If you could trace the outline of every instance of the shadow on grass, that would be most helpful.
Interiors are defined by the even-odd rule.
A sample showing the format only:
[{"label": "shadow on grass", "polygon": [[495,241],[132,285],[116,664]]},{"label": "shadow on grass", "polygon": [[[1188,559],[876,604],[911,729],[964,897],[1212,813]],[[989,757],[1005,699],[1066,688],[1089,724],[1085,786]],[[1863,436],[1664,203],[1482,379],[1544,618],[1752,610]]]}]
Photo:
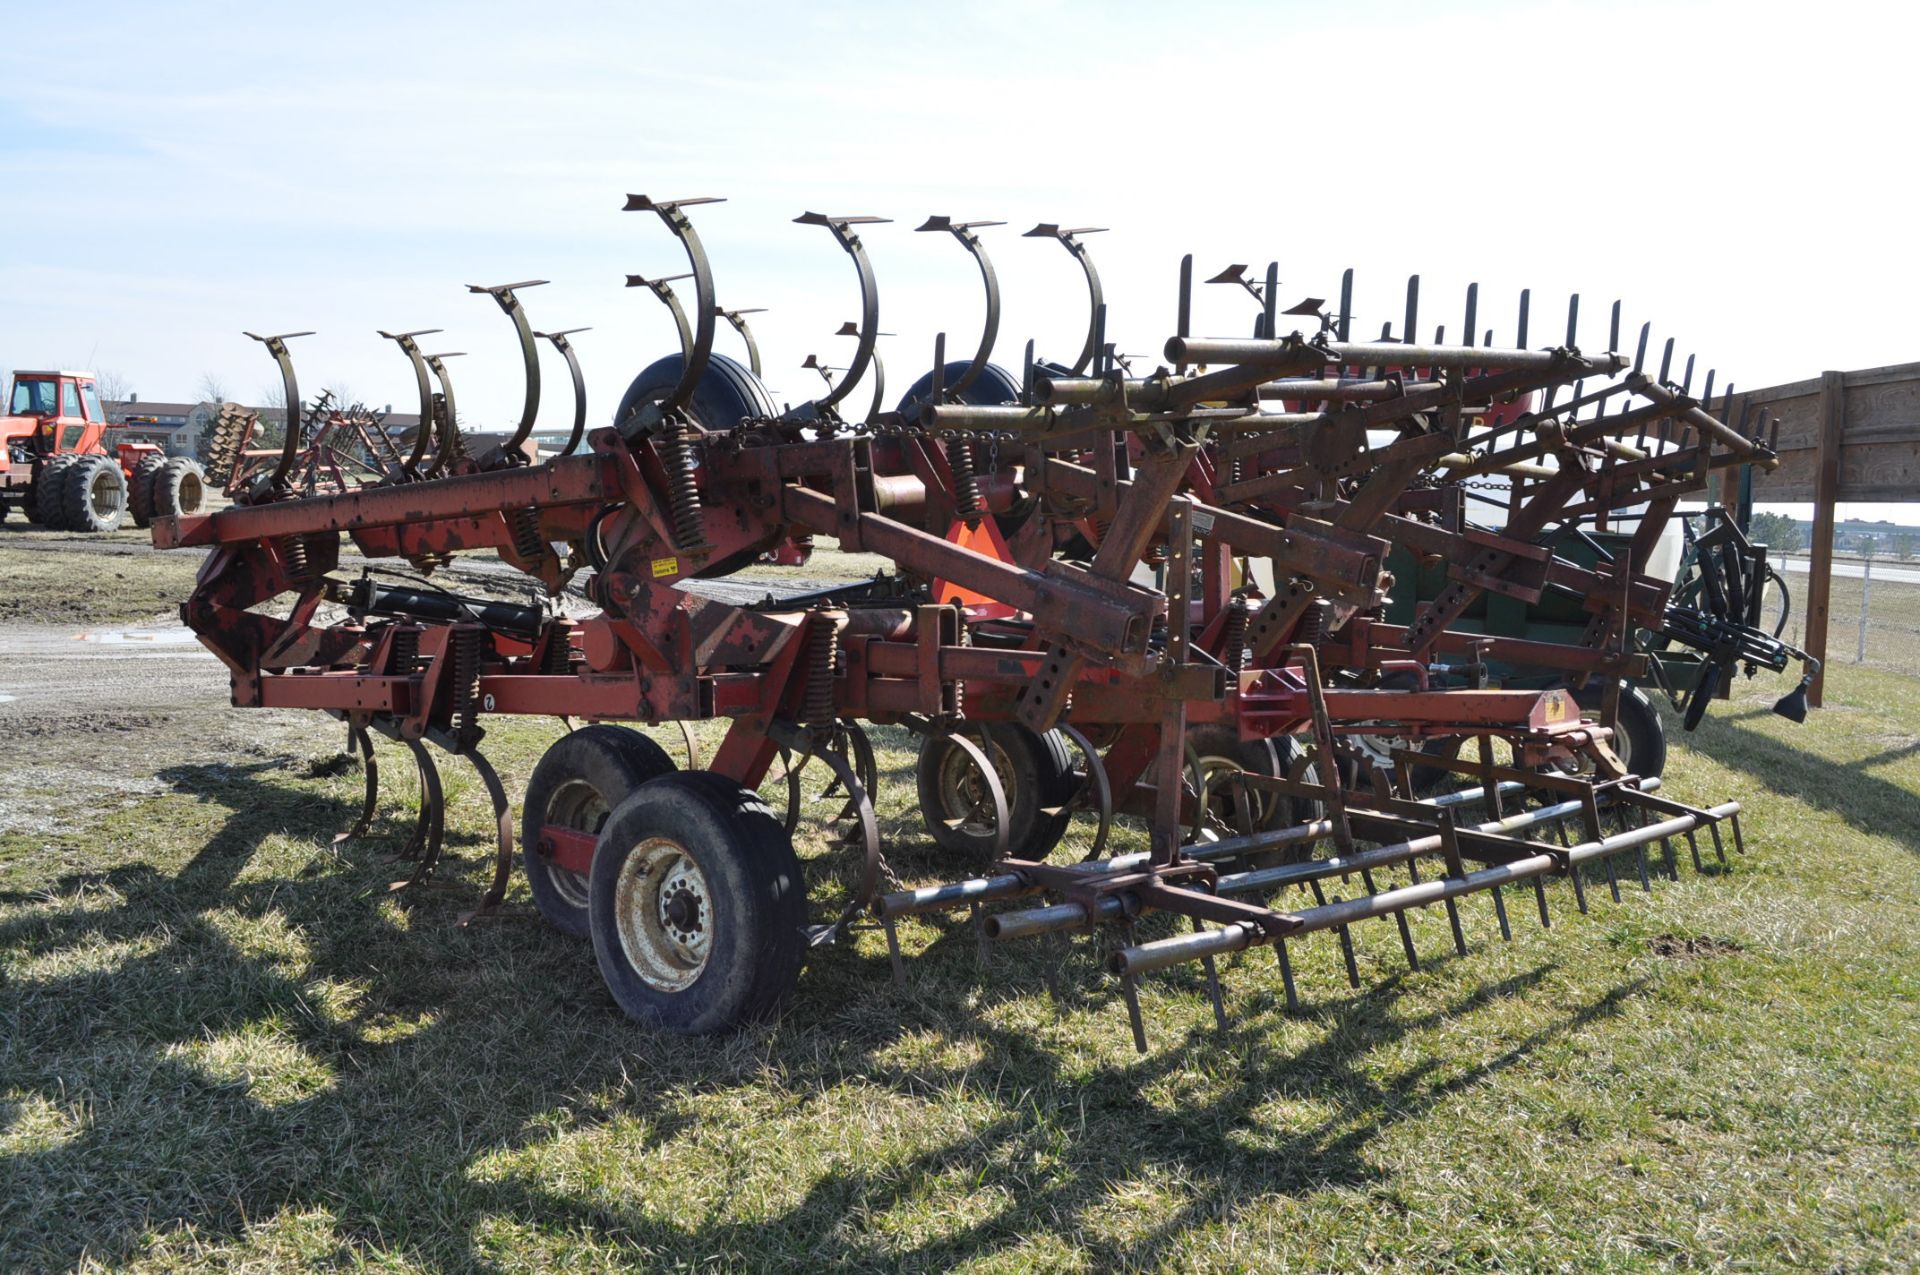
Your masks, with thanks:
[{"label": "shadow on grass", "polygon": [[[1432,1058],[1383,1076],[1375,1050],[1536,988],[1553,970],[1541,965],[1426,1013],[1401,1015],[1399,979],[1315,1007],[1316,1041],[1286,1052],[1257,1030],[1197,1033],[1144,1059],[1075,1070],[1029,1033],[995,1024],[991,1010],[1028,989],[981,991],[974,976],[923,979],[909,996],[887,991],[883,962],[829,955],[801,993],[847,990],[874,1000],[852,1029],[826,1005],[805,1002],[779,1024],[726,1041],[656,1038],[616,1014],[582,945],[527,923],[453,928],[472,882],[399,911],[372,866],[325,857],[285,875],[245,871],[269,836],[290,827],[345,827],[355,807],[276,780],[273,766],[180,768],[166,775],[179,789],[225,810],[222,827],[176,876],[138,864],[63,879],[63,894],[97,883],[118,893],[111,906],[44,911],[0,929],[0,946],[28,954],[29,972],[0,987],[0,1088],[11,1092],[0,1118],[21,1119],[23,1095],[72,1114],[67,1133],[0,1158],[0,1268],[55,1269],[131,1256],[155,1232],[192,1224],[198,1244],[216,1244],[282,1212],[329,1212],[340,1261],[363,1249],[405,1254],[430,1266],[490,1270],[482,1239],[502,1220],[570,1233],[675,1266],[723,1259],[755,1268],[853,1266],[938,1269],[1048,1231],[1076,1233],[1102,1269],[1165,1261],[1186,1227],[1233,1214],[1261,1196],[1368,1183],[1381,1176],[1366,1152],[1381,1134],[1617,1011],[1645,982],[1617,987],[1504,1049],[1455,1063]],[[904,1159],[876,1154],[824,1175],[772,1217],[747,1223],[604,1189],[554,1190],[551,1178],[516,1168],[499,1177],[481,1163],[502,1152],[552,1143],[557,1125],[591,1126],[619,1117],[643,1128],[636,1154],[665,1154],[696,1131],[698,1099],[763,1093],[770,1073],[802,1104],[847,1083],[875,1086],[916,1102],[965,1093],[985,1069],[1030,1095]],[[898,1246],[847,1222],[914,1205],[956,1179],[992,1209],[918,1245]],[[1181,1182],[1187,1201],[1150,1230],[1123,1240],[1087,1238],[1116,1185],[1156,1175]],[[214,1038],[233,1033],[288,1044],[314,1075],[269,1086],[219,1061]],[[979,1045],[985,1063],[903,1064],[894,1049],[915,1032]],[[1211,1096],[1170,1108],[1163,1094],[1209,1057],[1231,1077]],[[1262,1114],[1275,1095],[1306,1087],[1328,1114],[1308,1124],[1283,1125]],[[485,861],[484,835],[451,837],[448,877]],[[351,1000],[320,1014],[314,1000],[350,987]]]},{"label": "shadow on grass", "polygon": [[1857,760],[1835,761],[1805,745],[1779,739],[1740,723],[1763,713],[1742,713],[1716,717],[1710,714],[1695,733],[1694,746],[1720,764],[1747,772],[1775,793],[1837,815],[1862,832],[1895,840],[1920,854],[1920,803],[1911,789],[1872,773],[1874,769],[1920,754],[1920,742],[1906,743]]}]

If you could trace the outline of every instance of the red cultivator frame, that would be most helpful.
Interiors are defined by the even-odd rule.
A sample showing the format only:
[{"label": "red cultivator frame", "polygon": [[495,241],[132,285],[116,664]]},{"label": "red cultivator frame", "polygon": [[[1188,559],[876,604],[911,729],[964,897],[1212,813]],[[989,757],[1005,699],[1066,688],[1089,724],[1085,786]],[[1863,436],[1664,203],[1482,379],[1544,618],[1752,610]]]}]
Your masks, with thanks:
[{"label": "red cultivator frame", "polygon": [[[877,916],[898,964],[897,924],[915,913],[971,907],[985,940],[1121,925],[1129,937],[1111,956],[1144,1049],[1134,978],[1183,960],[1212,963],[1217,954],[1271,944],[1293,1001],[1288,940],[1330,928],[1349,953],[1356,921],[1392,916],[1414,962],[1407,910],[1439,903],[1455,920],[1458,896],[1489,891],[1506,933],[1505,886],[1530,883],[1545,924],[1548,877],[1567,877],[1583,910],[1589,862],[1618,895],[1618,854],[1648,883],[1648,851],[1738,832],[1736,805],[1695,808],[1667,798],[1609,747],[1621,679],[1640,672],[1639,634],[1661,628],[1670,583],[1647,572],[1676,504],[1722,466],[1771,462],[1771,451],[1636,365],[1619,356],[1562,345],[1528,350],[1524,296],[1514,346],[1349,340],[1350,272],[1338,315],[1303,302],[1319,330],[1282,336],[1271,269],[1253,339],[1191,337],[1189,267],[1166,366],[1142,378],[1117,365],[1105,337],[1105,301],[1080,231],[1041,226],[1086,268],[1092,319],[1072,366],[1027,359],[1018,378],[991,364],[999,284],[974,223],[929,219],[967,247],[988,289],[986,334],[967,362],[936,360],[896,408],[849,423],[839,409],[873,366],[879,301],[860,232],[878,219],[810,214],[856,265],[862,307],[851,365],[820,399],[781,413],[750,369],[711,351],[720,305],[687,201],[635,197],[685,248],[695,301],[689,315],[666,280],[642,280],[676,315],[683,349],[640,372],[610,426],[583,437],[584,394],[567,454],[535,466],[521,449],[537,408],[539,363],[514,286],[488,290],[515,321],[526,354],[528,402],[514,439],[478,461],[454,456],[450,390],[439,409],[412,334],[392,334],[416,369],[425,420],[445,423],[375,485],[303,498],[294,442],[224,513],[160,523],[156,542],[213,548],[184,618],[231,670],[236,706],[320,708],[344,719],[367,764],[367,818],[378,791],[371,730],[407,744],[428,795],[412,848],[424,877],[440,848],[439,780],[428,744],[471,758],[490,792],[500,828],[498,869],[484,907],[504,898],[514,854],[509,799],[479,749],[490,713],[558,715],[601,723],[563,736],[538,766],[524,801],[521,847],[536,904],[556,926],[592,936],[606,982],[628,1013],[679,1031],[719,1030],[774,1010],[792,989],[805,954]],[[906,726],[922,737],[921,802],[930,834],[977,874],[951,884],[882,894],[873,751],[862,722]],[[581,572],[598,613],[586,619],[337,572],[343,533],[365,555],[431,567],[457,553],[489,550],[556,593]],[[802,563],[818,535],[897,563],[898,577],[743,606],[716,600],[698,584],[762,559]],[[808,897],[790,838],[806,761],[827,768],[857,866]],[[1551,591],[1579,597],[1591,621],[1578,645],[1487,639],[1455,625],[1484,594],[1535,600]],[[1451,585],[1408,626],[1382,621],[1392,546],[1447,564]],[[1638,521],[1629,550],[1585,568],[1540,547],[1543,531],[1606,519]],[[680,771],[646,735],[614,724],[718,720],[728,732],[704,772]],[[1598,718],[1585,718],[1568,691],[1488,689],[1491,657],[1563,671],[1567,687],[1604,687]],[[1482,528],[1466,517],[1466,480],[1497,478],[1505,524]],[[1082,862],[1048,862],[1076,811],[1096,821]],[[1134,942],[1135,921],[1155,911],[1191,919],[1193,933]],[[1146,820],[1147,850],[1109,855],[1109,831],[1122,816]],[[778,765],[790,788],[784,823],[753,794]],[[1329,901],[1322,882],[1358,874],[1364,896]],[[284,338],[265,338],[298,404]],[[285,620],[252,609],[284,594],[295,600]],[[329,601],[352,618],[319,622]]]}]

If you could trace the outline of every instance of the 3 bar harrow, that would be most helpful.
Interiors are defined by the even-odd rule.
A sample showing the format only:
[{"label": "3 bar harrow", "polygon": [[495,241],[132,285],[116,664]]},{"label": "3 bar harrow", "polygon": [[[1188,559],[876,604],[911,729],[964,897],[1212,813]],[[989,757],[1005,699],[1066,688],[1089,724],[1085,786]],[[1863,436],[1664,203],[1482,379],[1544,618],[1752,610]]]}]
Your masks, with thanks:
[{"label": "3 bar harrow", "polygon": [[[890,409],[879,367],[878,287],[862,237],[882,219],[806,213],[855,265],[860,307],[849,364],[810,402],[779,409],[759,378],[759,352],[741,310],[723,308],[690,211],[706,202],[629,196],[626,209],[656,216],[686,253],[684,274],[627,277],[668,307],[681,347],[636,375],[608,426],[586,431],[586,393],[566,332],[548,336],[572,372],[576,423],[560,455],[536,464],[528,442],[541,396],[538,350],[515,284],[483,289],[515,323],[527,394],[514,435],[478,458],[461,448],[443,361],[391,331],[417,378],[423,428],[374,480],[322,493],[304,489],[297,430],[220,513],[156,522],[156,543],[213,549],[182,615],[230,669],[236,706],[317,708],[344,720],[367,775],[361,834],[379,804],[373,732],[404,743],[420,775],[423,809],[407,850],[430,875],[443,841],[443,790],[429,744],[473,762],[493,802],[499,854],[483,910],[505,898],[516,852],[511,801],[480,749],[492,713],[584,719],[541,758],[521,806],[519,852],[537,908],[559,929],[591,937],[602,973],[623,1010],[673,1031],[718,1031],[775,1011],[793,990],[807,953],[877,922],[901,976],[899,925],[913,915],[970,909],[983,942],[1119,927],[1108,958],[1144,1050],[1136,979],[1196,960],[1222,1013],[1216,957],[1271,945],[1290,1005],[1298,1000],[1288,942],[1332,930],[1355,982],[1354,927],[1387,917],[1416,966],[1410,910],[1441,906],[1464,953],[1458,899],[1484,892],[1509,936],[1506,889],[1529,888],[1546,925],[1549,879],[1568,880],[1583,911],[1591,873],[1619,897],[1621,856],[1647,887],[1651,846],[1676,873],[1675,840],[1741,843],[1737,803],[1695,807],[1669,797],[1611,746],[1625,680],[1644,673],[1655,636],[1709,646],[1720,663],[1786,664],[1721,589],[1670,624],[1672,581],[1650,572],[1683,498],[1699,496],[1716,470],[1776,463],[1765,421],[1726,423],[1670,364],[1646,371],[1648,329],[1625,358],[1615,303],[1606,353],[1582,351],[1576,296],[1560,343],[1531,348],[1525,292],[1510,346],[1480,332],[1477,287],[1467,293],[1463,344],[1419,340],[1417,277],[1399,331],[1353,339],[1351,270],[1334,308],[1313,297],[1282,311],[1277,266],[1255,283],[1236,265],[1212,281],[1241,284],[1259,307],[1251,338],[1194,335],[1192,258],[1181,264],[1178,314],[1159,369],[1137,376],[1106,338],[1107,302],[1082,229],[1038,226],[1085,270],[1089,325],[1071,364],[1025,355],[1017,375],[992,362],[1001,309],[982,222],[930,217],[919,230],[951,234],[977,266],[987,295],[985,330],[969,358],[934,361]],[[929,835],[972,874],[949,884],[889,891],[873,797],[879,776],[868,724],[906,727],[920,737],[919,796]],[[492,552],[557,595],[580,575],[596,614],[462,596],[426,581],[338,575],[343,534],[369,559],[402,559],[424,574],[460,552]],[[740,604],[702,586],[759,560],[804,564],[817,536],[892,559],[899,571],[866,583]],[[1471,621],[1486,599],[1575,599],[1586,628],[1572,643],[1486,636]],[[791,843],[817,762],[853,862],[810,883]],[[1447,586],[1404,624],[1385,620],[1394,549],[1445,568]],[[1546,690],[1493,687],[1494,660],[1550,671]],[[1554,546],[1609,526],[1626,537],[1584,563]],[[1076,815],[1094,821],[1090,847],[1078,862],[1052,861]],[[687,767],[625,723],[681,726]],[[1186,919],[1193,931],[1140,939],[1135,923],[1152,912]],[[271,337],[289,405],[301,403],[286,336]],[[703,770],[688,723],[727,723]],[[1146,849],[1110,853],[1120,819],[1143,821]],[[720,319],[745,339],[747,364],[713,351]],[[854,389],[871,376],[871,403],[857,420],[844,414]],[[769,780],[786,791],[784,819],[756,795]],[[1469,500],[1500,506],[1493,526],[1469,516]],[[284,620],[257,608],[291,594]],[[1572,692],[1599,691],[1589,717]]]}]

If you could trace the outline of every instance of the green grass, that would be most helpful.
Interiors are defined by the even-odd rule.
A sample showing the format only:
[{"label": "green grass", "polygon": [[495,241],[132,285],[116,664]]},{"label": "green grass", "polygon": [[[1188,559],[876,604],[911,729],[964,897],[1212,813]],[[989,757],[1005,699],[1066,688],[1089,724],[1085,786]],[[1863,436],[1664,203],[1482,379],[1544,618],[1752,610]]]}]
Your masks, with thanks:
[{"label": "green grass", "polygon": [[[396,784],[368,841],[330,846],[358,804],[359,774],[324,765],[337,729],[316,723],[311,758],[159,769],[172,791],[57,838],[0,837],[0,1269],[747,1270],[1911,1269],[1920,1232],[1920,683],[1841,666],[1829,681],[1829,707],[1798,728],[1764,712],[1778,685],[1746,683],[1669,766],[1674,796],[1745,802],[1748,852],[1728,873],[1693,874],[1578,915],[1562,882],[1545,932],[1514,902],[1515,942],[1502,945],[1484,895],[1463,905],[1473,957],[1448,956],[1444,914],[1415,918],[1424,969],[1408,973],[1390,923],[1357,930],[1365,991],[1348,990],[1331,935],[1295,945],[1306,1013],[1286,1017],[1271,956],[1256,952],[1224,963],[1232,1030],[1219,1036],[1192,972],[1149,978],[1144,991],[1153,1052],[1135,1056],[1119,1001],[1082,940],[1065,961],[1058,1007],[1045,990],[1059,952],[1043,942],[1002,947],[982,972],[963,920],[908,925],[909,986],[894,988],[877,934],[811,965],[785,1018],[728,1040],[650,1036],[614,1011],[584,946],[542,929],[517,884],[507,917],[457,929],[490,864],[484,793],[463,775],[443,875],[424,889],[389,893],[408,795]],[[914,881],[960,872],[917,836],[904,738],[884,736],[882,800],[893,868]],[[489,741],[511,787],[520,787],[553,728],[517,721]]]}]

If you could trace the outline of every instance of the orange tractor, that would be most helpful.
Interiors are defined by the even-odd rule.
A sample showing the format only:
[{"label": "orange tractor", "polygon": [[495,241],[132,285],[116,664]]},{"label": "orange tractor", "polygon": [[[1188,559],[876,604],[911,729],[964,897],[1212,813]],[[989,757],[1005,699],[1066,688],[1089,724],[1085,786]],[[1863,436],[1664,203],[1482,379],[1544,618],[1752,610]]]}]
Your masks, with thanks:
[{"label": "orange tractor", "polygon": [[52,529],[85,532],[113,532],[129,512],[136,526],[145,527],[157,516],[200,512],[205,503],[204,475],[198,463],[188,458],[169,458],[154,444],[119,441],[110,448],[105,440],[109,427],[90,373],[60,372],[15,372],[6,415],[0,417],[0,522],[17,506],[30,521]]}]

